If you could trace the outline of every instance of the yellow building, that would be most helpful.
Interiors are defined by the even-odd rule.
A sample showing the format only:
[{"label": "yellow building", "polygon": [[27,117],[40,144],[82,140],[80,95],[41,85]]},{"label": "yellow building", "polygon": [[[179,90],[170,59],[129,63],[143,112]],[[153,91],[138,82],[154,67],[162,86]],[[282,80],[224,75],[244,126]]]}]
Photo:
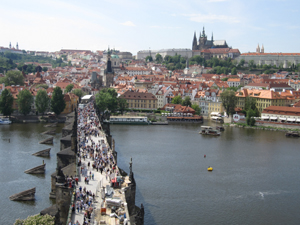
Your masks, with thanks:
[{"label": "yellow building", "polygon": [[65,114],[73,112],[77,106],[77,102],[79,101],[79,97],[76,95],[72,93],[68,93],[64,95],[65,103],[66,101],[66,106],[63,112],[61,113],[64,114]]},{"label": "yellow building", "polygon": [[241,107],[239,108],[245,109],[245,101],[246,97],[254,97],[256,100],[256,106],[258,110],[260,113],[266,108],[270,106],[286,106],[287,102],[289,101],[286,96],[282,96],[279,92],[275,92],[271,90],[263,90],[253,89],[251,90],[247,89],[243,89],[243,90],[236,92],[236,96],[238,99],[237,106],[235,107]]},{"label": "yellow building", "polygon": [[126,91],[122,96],[121,94],[120,98],[125,98],[128,104],[128,108],[133,109],[145,109],[152,110],[157,109],[157,98],[151,93],[145,93],[132,91],[128,90],[130,91]]},{"label": "yellow building", "polygon": [[212,112],[215,112],[216,115],[217,113],[220,114],[224,112],[224,108],[222,104],[222,102],[208,102],[208,116],[210,117]]}]

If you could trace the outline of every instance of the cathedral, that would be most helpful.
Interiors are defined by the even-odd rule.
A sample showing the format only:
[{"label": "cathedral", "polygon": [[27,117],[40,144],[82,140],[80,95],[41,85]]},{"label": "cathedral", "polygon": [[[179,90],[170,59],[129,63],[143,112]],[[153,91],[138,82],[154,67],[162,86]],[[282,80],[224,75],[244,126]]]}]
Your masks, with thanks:
[{"label": "cathedral", "polygon": [[198,40],[197,41],[196,33],[195,31],[192,45],[192,49],[193,51],[198,50],[202,51],[202,50],[214,48],[228,48],[228,46],[225,40],[214,40],[213,37],[213,33],[211,39],[212,40],[208,40],[207,38],[207,34],[206,36],[204,26],[203,28],[202,35],[200,31],[200,35]]}]

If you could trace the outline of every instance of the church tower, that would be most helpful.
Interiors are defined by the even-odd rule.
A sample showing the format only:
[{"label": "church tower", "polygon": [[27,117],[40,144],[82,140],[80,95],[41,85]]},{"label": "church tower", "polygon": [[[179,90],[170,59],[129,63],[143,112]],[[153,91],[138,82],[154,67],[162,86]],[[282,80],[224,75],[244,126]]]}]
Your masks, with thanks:
[{"label": "church tower", "polygon": [[11,50],[11,43],[10,41],[9,47]]},{"label": "church tower", "polygon": [[17,51],[19,48],[18,43],[17,41],[16,47]]},{"label": "church tower", "polygon": [[262,44],[261,53],[264,53],[264,46]]},{"label": "church tower", "polygon": [[114,72],[112,68],[111,61],[111,54],[110,49],[108,49],[107,62],[107,64],[104,76],[105,76],[105,86],[107,87],[111,87],[109,86],[113,85],[114,79]]},{"label": "church tower", "polygon": [[260,50],[259,43],[256,49],[256,53],[260,53]]},{"label": "church tower", "polygon": [[196,32],[194,32],[193,44],[192,45],[192,50],[197,50],[198,47],[197,44]]},{"label": "church tower", "polygon": [[199,50],[201,50],[206,49],[205,45],[207,40],[207,37],[205,33],[205,28],[203,27],[202,35],[199,37]]}]

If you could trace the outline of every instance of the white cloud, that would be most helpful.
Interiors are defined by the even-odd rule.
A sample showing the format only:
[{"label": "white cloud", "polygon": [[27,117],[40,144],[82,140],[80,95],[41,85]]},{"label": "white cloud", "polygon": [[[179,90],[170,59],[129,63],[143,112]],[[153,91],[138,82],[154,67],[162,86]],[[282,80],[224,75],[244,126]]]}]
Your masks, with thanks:
[{"label": "white cloud", "polygon": [[136,26],[133,22],[129,21],[125,21],[127,22],[121,23],[121,25],[128,26]]},{"label": "white cloud", "polygon": [[189,17],[190,20],[196,22],[202,23],[216,22],[233,23],[238,23],[241,21],[238,18],[230,16],[222,15],[218,15],[210,14],[206,15],[200,14],[187,14],[183,16]]}]

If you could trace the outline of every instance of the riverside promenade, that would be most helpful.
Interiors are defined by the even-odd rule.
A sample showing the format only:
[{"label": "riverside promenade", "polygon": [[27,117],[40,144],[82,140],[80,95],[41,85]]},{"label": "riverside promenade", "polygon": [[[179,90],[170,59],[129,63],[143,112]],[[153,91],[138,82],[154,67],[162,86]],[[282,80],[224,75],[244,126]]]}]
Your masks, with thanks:
[{"label": "riverside promenade", "polygon": [[77,155],[78,159],[78,163],[77,167],[78,173],[78,182],[76,182],[76,186],[75,197],[71,219],[68,224],[74,224],[78,225],[87,224],[125,224],[130,225],[130,217],[126,201],[124,188],[128,187],[131,182],[128,176],[121,176],[112,151],[107,141],[106,135],[104,132],[91,102],[82,109],[78,109],[78,126],[77,131],[78,151]]}]

